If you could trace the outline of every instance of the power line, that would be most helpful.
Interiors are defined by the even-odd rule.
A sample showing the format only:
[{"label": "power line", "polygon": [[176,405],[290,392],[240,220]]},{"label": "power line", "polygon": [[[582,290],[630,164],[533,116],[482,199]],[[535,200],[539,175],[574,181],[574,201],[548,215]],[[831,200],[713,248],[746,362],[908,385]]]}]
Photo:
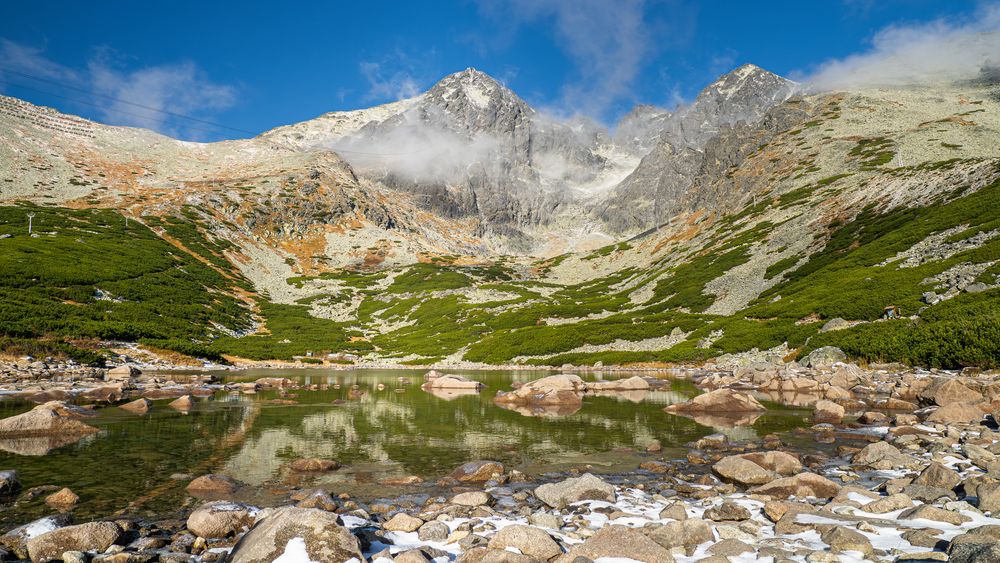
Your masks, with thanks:
[{"label": "power line", "polygon": [[[82,104],[100,109],[107,109],[102,106],[95,103],[50,92],[21,84],[11,82],[0,78],[0,83],[36,92],[42,94],[76,103]],[[148,118],[150,116],[121,110],[116,110],[116,112],[125,115],[141,118]],[[190,129],[207,132],[215,132],[215,130],[199,127],[189,126]]]},{"label": "power line", "polygon": [[125,104],[147,110],[202,123],[251,135],[256,135],[254,132],[178,113],[137,103],[63,83],[14,70],[7,66],[0,64],[0,67],[4,68],[6,72],[41,82],[103,98],[116,102]]}]

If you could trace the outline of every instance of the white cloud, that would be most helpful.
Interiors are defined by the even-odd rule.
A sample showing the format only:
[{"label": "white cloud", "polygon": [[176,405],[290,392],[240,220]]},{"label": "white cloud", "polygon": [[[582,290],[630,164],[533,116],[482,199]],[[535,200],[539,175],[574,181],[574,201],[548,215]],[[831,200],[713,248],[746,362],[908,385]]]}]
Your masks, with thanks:
[{"label": "white cloud", "polygon": [[88,65],[89,76],[93,90],[108,97],[101,102],[101,112],[109,123],[147,128],[174,135],[181,135],[194,127],[203,128],[203,124],[187,124],[184,119],[175,118],[163,112],[185,115],[208,115],[230,107],[235,103],[236,93],[233,87],[212,82],[195,64],[190,62],[142,68],[134,71],[126,71],[116,67],[102,58],[97,58]]},{"label": "white cloud", "polygon": [[960,20],[938,20],[928,23],[909,25],[894,25],[881,30],[871,39],[871,48],[864,52],[843,58],[826,61],[810,72],[793,73],[792,78],[809,86],[812,90],[824,91],[951,81],[975,77],[985,65],[1000,65],[1000,4],[985,5],[974,17]]},{"label": "white cloud", "polygon": [[602,0],[480,0],[480,9],[500,27],[496,32],[503,36],[508,36],[521,25],[540,21],[550,21],[558,44],[574,62],[578,77],[564,86],[560,105],[566,111],[601,117],[616,102],[631,96],[633,84],[647,56],[653,50],[650,30],[645,18],[645,0],[624,0],[613,2]]},{"label": "white cloud", "polygon": [[64,80],[79,81],[79,76],[75,72],[64,66],[47,59],[43,54],[44,50],[40,48],[23,45],[0,37],[0,77],[5,77],[5,69],[10,80],[18,83],[18,78],[24,78],[17,73],[30,73],[43,78],[54,80]]},{"label": "white cloud", "polygon": [[387,101],[385,100],[396,101],[418,95],[421,91],[420,85],[410,72],[405,70],[385,70],[385,63],[362,61],[359,65],[360,71],[369,84],[369,88],[366,98],[370,100]]},{"label": "white cloud", "polygon": [[[0,77],[7,77],[12,82],[85,102],[87,108],[96,107],[102,120],[110,124],[148,128],[175,137],[194,139],[204,138],[207,133],[222,133],[209,125],[169,115],[171,113],[205,119],[235,104],[237,97],[235,87],[212,81],[195,63],[185,62],[128,69],[114,60],[114,54],[108,50],[97,50],[84,69],[76,70],[46,58],[43,50],[0,38]],[[30,77],[48,80],[40,84]],[[60,91],[59,85],[65,85],[64,91]],[[9,69],[5,76],[3,67]]]}]

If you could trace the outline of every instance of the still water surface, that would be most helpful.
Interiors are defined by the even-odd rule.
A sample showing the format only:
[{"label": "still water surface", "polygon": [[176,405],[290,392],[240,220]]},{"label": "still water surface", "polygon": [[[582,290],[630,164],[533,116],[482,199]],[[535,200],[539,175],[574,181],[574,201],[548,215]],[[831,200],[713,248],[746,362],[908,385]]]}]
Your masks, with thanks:
[{"label": "still water surface", "polygon": [[[590,465],[597,471],[628,471],[652,456],[643,452],[655,439],[677,458],[683,444],[720,430],[742,440],[805,425],[803,412],[777,408],[768,411],[750,425],[733,428],[709,419],[700,422],[662,412],[663,407],[699,394],[689,381],[674,379],[661,390],[586,397],[580,410],[551,413],[507,410],[491,403],[497,390],[510,390],[512,382],[533,380],[549,372],[455,371],[487,385],[480,393],[436,395],[420,390],[424,370],[268,370],[218,373],[224,381],[251,381],[261,377],[287,377],[307,385],[327,385],[328,390],[293,390],[283,397],[276,391],[242,394],[220,390],[211,398],[201,399],[187,415],[165,407],[169,400],[155,401],[150,412],[142,417],[117,408],[103,408],[89,423],[100,428],[101,432],[37,456],[55,443],[0,442],[0,469],[17,469],[25,489],[43,485],[68,486],[81,497],[76,520],[124,511],[142,514],[171,513],[187,502],[183,490],[190,477],[217,471],[254,486],[253,495],[279,494],[293,486],[314,486],[371,498],[400,494],[406,491],[376,484],[382,478],[415,475],[432,482],[468,460],[493,459],[534,474]],[[289,461],[304,457],[336,459],[345,467],[321,476],[294,475],[285,468]],[[0,508],[0,522],[8,527],[51,512],[41,501],[37,500]],[[0,415],[9,417],[32,406],[14,401],[1,401]]]}]

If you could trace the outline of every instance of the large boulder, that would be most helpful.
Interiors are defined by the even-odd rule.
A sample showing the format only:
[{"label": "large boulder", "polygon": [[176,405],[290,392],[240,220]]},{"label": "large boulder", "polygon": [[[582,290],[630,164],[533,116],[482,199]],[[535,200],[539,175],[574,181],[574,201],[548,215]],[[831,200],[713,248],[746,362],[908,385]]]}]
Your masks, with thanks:
[{"label": "large boulder", "polygon": [[420,528],[425,522],[419,518],[401,512],[396,514],[390,519],[384,523],[383,528],[388,531],[405,532],[413,532]]},{"label": "large boulder", "polygon": [[938,462],[932,462],[913,480],[913,484],[936,488],[952,490],[961,482],[961,476],[955,471]]},{"label": "large boulder", "polygon": [[717,414],[759,412],[766,411],[765,407],[753,397],[747,394],[724,388],[708,392],[697,396],[686,402],[667,406],[664,410],[668,412],[687,413],[704,413]]},{"label": "large boulder", "polygon": [[459,375],[444,375],[429,380],[420,387],[425,390],[439,389],[477,390],[484,386],[481,382],[475,381]]},{"label": "large boulder", "polygon": [[549,405],[574,404],[582,403],[582,394],[587,390],[587,385],[580,377],[573,374],[561,373],[536,380],[525,384],[516,390],[504,393],[500,392],[494,397],[494,402],[500,404],[526,404]]},{"label": "large boulder", "polygon": [[830,346],[825,346],[812,351],[805,359],[804,363],[806,367],[816,368],[825,367],[829,367],[837,363],[844,362],[847,360],[846,354],[838,348]]},{"label": "large boulder", "polygon": [[252,526],[254,522],[257,510],[252,507],[241,504],[221,501],[214,501],[203,505],[190,514],[187,520],[187,528],[194,535],[205,538],[222,538],[238,534]]},{"label": "large boulder", "polygon": [[813,416],[815,421],[820,422],[841,422],[846,413],[845,408],[838,404],[828,400],[820,400],[815,403]]},{"label": "large boulder", "polygon": [[943,424],[970,424],[980,422],[984,417],[984,412],[977,404],[967,403],[953,402],[935,409],[925,420],[925,422]]},{"label": "large boulder", "polygon": [[282,561],[320,561],[341,562],[350,560],[365,561],[358,539],[341,523],[337,515],[323,510],[293,507],[283,507],[274,510],[255,524],[235,545],[227,563],[269,563],[283,556]]},{"label": "large boulder", "polygon": [[141,371],[135,367],[130,365],[123,365],[111,369],[106,372],[105,377],[105,381],[128,381],[141,375]]},{"label": "large boulder", "polygon": [[837,495],[841,487],[832,481],[817,474],[804,472],[796,475],[775,480],[767,484],[750,489],[750,493],[770,496],[775,498],[802,497],[810,497],[830,499]]},{"label": "large boulder", "polygon": [[744,485],[761,485],[770,482],[777,477],[776,473],[769,471],[752,461],[739,456],[734,455],[725,457],[713,465],[713,470],[719,477],[728,482],[732,482]]},{"label": "large boulder", "polygon": [[957,380],[951,378],[940,385],[928,390],[934,403],[939,406],[944,406],[953,404],[974,403],[978,403],[984,399],[981,394],[969,388]]},{"label": "large boulder", "polygon": [[790,454],[781,451],[771,450],[771,451],[740,454],[739,457],[748,460],[769,471],[771,471],[783,476],[793,475],[801,472],[803,466],[798,458]]},{"label": "large boulder", "polygon": [[706,542],[713,541],[715,537],[711,526],[706,520],[692,518],[669,523],[661,527],[649,531],[649,537],[663,547],[669,549],[681,547],[691,549]]},{"label": "large boulder", "polygon": [[924,463],[914,457],[904,454],[890,443],[882,441],[869,444],[856,453],[852,459],[853,463],[866,466],[878,470],[884,470],[904,468],[909,469],[919,469]]},{"label": "large boulder", "polygon": [[466,463],[454,470],[449,477],[463,483],[481,483],[486,482],[504,473],[504,466],[499,462],[487,460],[479,460]]},{"label": "large boulder", "polygon": [[26,543],[28,554],[33,563],[43,563],[51,561],[62,561],[62,554],[68,551],[95,552],[103,552],[120,539],[123,533],[122,529],[113,522],[91,522],[83,524],[55,529],[31,538]]},{"label": "large boulder", "polygon": [[95,415],[92,411],[73,406],[61,401],[51,401],[35,407],[28,412],[0,419],[0,437],[41,437],[55,435],[80,437],[98,432],[98,429],[83,422],[79,419]]},{"label": "large boulder", "polygon": [[521,525],[511,525],[503,528],[490,539],[488,545],[489,549],[504,550],[515,548],[523,554],[543,560],[548,560],[560,555],[562,551],[557,542],[546,532],[536,527]]},{"label": "large boulder", "polygon": [[667,549],[635,529],[618,525],[610,525],[602,528],[584,542],[573,547],[567,553],[556,559],[556,563],[569,563],[580,560],[598,560],[606,557],[608,561],[620,560],[630,560],[645,563],[669,563],[675,560]]},{"label": "large boulder", "polygon": [[585,500],[602,500],[612,502],[616,500],[615,488],[592,474],[587,473],[579,477],[567,479],[557,483],[547,483],[536,488],[534,493],[537,498],[546,504],[557,509],[561,509],[573,503]]}]

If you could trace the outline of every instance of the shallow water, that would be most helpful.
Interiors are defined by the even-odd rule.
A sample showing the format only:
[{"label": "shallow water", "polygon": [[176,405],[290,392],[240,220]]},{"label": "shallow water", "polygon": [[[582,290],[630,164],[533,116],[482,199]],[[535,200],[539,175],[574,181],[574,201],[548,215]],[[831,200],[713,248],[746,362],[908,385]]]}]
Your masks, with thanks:
[{"label": "shallow water", "polygon": [[[673,379],[661,390],[584,398],[583,407],[574,412],[541,413],[509,410],[493,405],[492,398],[498,390],[510,390],[512,381],[530,381],[548,372],[463,371],[457,372],[487,384],[482,392],[440,397],[420,389],[425,370],[260,370],[218,373],[226,381],[251,381],[261,377],[287,377],[302,383],[330,386],[322,391],[292,390],[287,398],[276,391],[242,394],[220,391],[212,398],[200,399],[190,413],[184,414],[165,407],[170,400],[155,401],[150,412],[142,417],[117,408],[103,408],[89,423],[102,429],[99,433],[35,456],[55,444],[0,442],[0,469],[17,469],[25,489],[43,485],[69,487],[82,498],[75,512],[78,520],[120,512],[168,514],[191,502],[182,491],[191,476],[219,471],[256,487],[246,492],[252,502],[295,486],[315,486],[368,498],[397,495],[414,489],[378,486],[378,479],[416,474],[432,483],[466,461],[490,458],[534,474],[590,465],[595,471],[616,472],[633,470],[643,460],[659,458],[643,453],[654,439],[679,458],[683,444],[720,430],[739,440],[806,425],[801,411],[774,408],[748,426],[732,427],[710,418],[699,422],[662,412],[662,407],[691,398],[699,392],[689,381]],[[294,475],[285,469],[287,462],[302,457],[337,459],[344,468],[319,476]],[[52,512],[43,503],[39,499],[1,508],[0,521],[9,526]],[[32,406],[9,400],[0,402],[0,415],[9,416]],[[295,404],[275,404],[276,399],[292,400]]]}]

